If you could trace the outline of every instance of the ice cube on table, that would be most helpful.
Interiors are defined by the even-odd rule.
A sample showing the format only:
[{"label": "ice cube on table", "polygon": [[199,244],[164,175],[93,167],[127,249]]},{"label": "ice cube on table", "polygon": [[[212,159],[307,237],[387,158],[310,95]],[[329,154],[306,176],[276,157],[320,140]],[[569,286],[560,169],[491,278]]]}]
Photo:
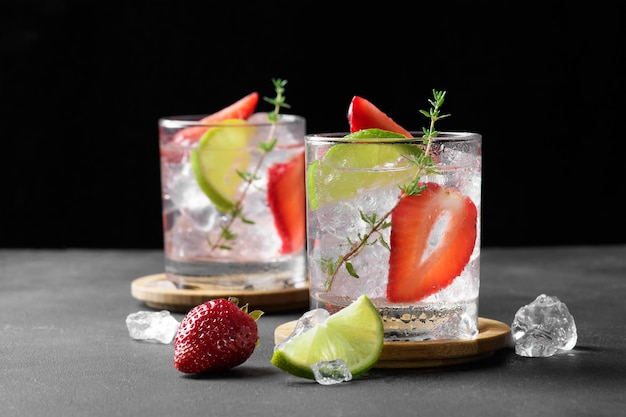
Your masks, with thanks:
[{"label": "ice cube on table", "polygon": [[345,362],[342,358],[329,361],[324,361],[311,365],[311,368],[318,383],[324,385],[333,385],[352,380],[352,375]]},{"label": "ice cube on table", "polygon": [[556,297],[541,294],[531,303],[522,307],[516,312],[511,329],[516,355],[530,357],[549,357],[560,351],[573,349],[577,342],[577,331],[574,319],[565,304]]},{"label": "ice cube on table", "polygon": [[180,323],[166,309],[158,312],[142,311],[129,314],[126,319],[126,324],[131,338],[140,341],[167,344],[172,342],[177,332]]},{"label": "ice cube on table", "polygon": [[278,345],[275,346],[274,350],[279,348],[292,339],[310,329],[316,325],[324,322],[330,315],[328,311],[322,308],[318,308],[306,312],[298,319],[294,328],[294,329],[290,335]]}]

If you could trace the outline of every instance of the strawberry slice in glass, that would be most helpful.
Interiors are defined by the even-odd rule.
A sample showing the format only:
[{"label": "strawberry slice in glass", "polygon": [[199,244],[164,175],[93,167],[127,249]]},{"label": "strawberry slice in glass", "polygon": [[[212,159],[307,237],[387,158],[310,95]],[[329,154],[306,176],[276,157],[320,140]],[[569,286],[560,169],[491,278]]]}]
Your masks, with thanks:
[{"label": "strawberry slice in glass", "polygon": [[305,178],[305,168],[304,151],[286,163],[278,163],[271,166],[268,173],[268,186],[267,197],[269,206],[274,218],[274,223],[278,233],[282,240],[281,253],[285,254],[294,252],[304,247],[305,237],[305,192],[304,188]]},{"label": "strawberry slice in glass", "polygon": [[404,197],[392,213],[391,225],[389,270],[387,292],[388,301],[399,303],[419,301],[437,292],[451,284],[456,277],[460,275],[469,261],[475,245],[477,234],[477,209],[472,200],[455,189],[434,183],[425,183],[426,188],[418,195]]}]

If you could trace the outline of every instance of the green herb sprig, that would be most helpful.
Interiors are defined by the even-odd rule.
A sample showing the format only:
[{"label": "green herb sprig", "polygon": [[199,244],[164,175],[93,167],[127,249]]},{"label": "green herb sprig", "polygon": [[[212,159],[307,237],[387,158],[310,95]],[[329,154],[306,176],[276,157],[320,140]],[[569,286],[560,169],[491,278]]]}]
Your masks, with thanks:
[{"label": "green herb sprig", "polygon": [[395,205],[387,212],[379,217],[376,213],[368,215],[359,210],[361,220],[370,226],[368,232],[364,234],[359,233],[358,240],[354,241],[348,237],[347,241],[350,249],[344,254],[335,259],[322,257],[320,266],[326,277],[324,285],[326,291],[330,290],[335,279],[342,266],[344,266],[349,275],[355,278],[360,278],[351,261],[362,252],[365,247],[379,243],[391,251],[390,245],[385,240],[381,232],[391,226],[389,219],[392,213],[405,197],[419,195],[426,187],[419,184],[422,176],[437,174],[438,170],[431,156],[431,150],[432,140],[440,134],[435,128],[435,122],[449,116],[449,114],[441,114],[440,110],[445,100],[446,91],[433,90],[433,99],[428,100],[431,106],[429,110],[419,110],[420,113],[430,119],[429,127],[423,127],[422,143],[424,147],[423,151],[411,156],[403,156],[409,163],[417,167],[416,173],[413,179],[407,184],[398,186],[402,192]]},{"label": "green herb sprig", "polygon": [[211,250],[219,249],[226,250],[231,250],[237,238],[237,234],[232,231],[232,225],[238,219],[245,224],[253,225],[254,221],[246,217],[243,210],[243,202],[250,188],[255,180],[259,179],[258,173],[263,163],[265,158],[275,147],[278,139],[275,135],[276,130],[279,120],[279,116],[281,108],[290,108],[290,104],[286,103],[286,98],[284,94],[287,80],[279,79],[272,79],[276,95],[275,98],[264,97],[264,100],[268,102],[274,106],[273,110],[268,113],[268,121],[271,122],[271,127],[266,141],[259,144],[261,155],[252,171],[245,172],[237,171],[238,176],[243,179],[245,185],[243,191],[233,207],[228,213],[229,219],[224,225],[220,226],[221,231],[216,241],[213,242],[207,237]]}]

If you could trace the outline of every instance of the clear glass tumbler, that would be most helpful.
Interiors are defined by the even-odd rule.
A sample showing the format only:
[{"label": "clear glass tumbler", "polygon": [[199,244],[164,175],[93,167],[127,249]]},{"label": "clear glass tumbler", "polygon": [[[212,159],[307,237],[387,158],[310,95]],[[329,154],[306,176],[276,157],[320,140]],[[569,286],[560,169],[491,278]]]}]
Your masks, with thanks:
[{"label": "clear glass tumbler", "polygon": [[[298,115],[281,114],[275,122],[271,121],[267,113],[256,113],[246,121],[230,121],[208,125],[198,123],[202,116],[185,116],[159,118],[159,127],[165,266],[166,277],[180,287],[197,284],[208,290],[272,290],[306,287],[305,254],[304,141],[305,119]],[[199,136],[200,140],[188,140]]]},{"label": "clear glass tumbler", "polygon": [[423,132],[412,132],[413,138],[345,138],[346,133],[306,135],[307,245],[311,308],[325,308],[332,313],[346,306],[362,294],[366,294],[380,310],[385,328],[385,340],[412,340],[473,339],[478,336],[478,314],[480,262],[481,148],[482,135],[463,132],[442,132],[427,146],[421,137]]}]

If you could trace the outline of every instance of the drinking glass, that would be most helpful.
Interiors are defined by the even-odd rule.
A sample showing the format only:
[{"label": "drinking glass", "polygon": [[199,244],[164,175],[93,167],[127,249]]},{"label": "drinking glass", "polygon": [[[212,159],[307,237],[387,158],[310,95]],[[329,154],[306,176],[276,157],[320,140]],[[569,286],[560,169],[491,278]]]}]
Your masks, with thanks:
[{"label": "drinking glass", "polygon": [[160,161],[165,262],[165,272],[168,280],[181,287],[201,284],[203,289],[216,291],[229,290],[275,290],[306,287],[305,252],[304,141],[305,119],[299,115],[282,114],[273,122],[266,113],[255,113],[247,121],[200,124],[201,116],[184,116],[159,118]]},{"label": "drinking glass", "polygon": [[[411,341],[457,339],[475,339],[478,335],[478,313],[480,266],[481,135],[467,132],[441,132],[428,146],[421,132],[411,132],[413,138],[346,138],[347,133],[309,134],[305,137],[307,208],[307,251],[311,308],[324,308],[333,313],[346,306],[362,294],[366,294],[378,308],[383,319],[386,341]],[[422,164],[427,154],[431,165]]]}]

